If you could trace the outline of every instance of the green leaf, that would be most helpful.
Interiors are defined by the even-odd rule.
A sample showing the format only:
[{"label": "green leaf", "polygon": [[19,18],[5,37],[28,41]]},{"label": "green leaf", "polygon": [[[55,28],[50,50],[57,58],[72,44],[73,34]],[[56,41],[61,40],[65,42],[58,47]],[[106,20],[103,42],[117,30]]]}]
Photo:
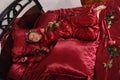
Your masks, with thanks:
[{"label": "green leaf", "polygon": [[108,24],[111,25],[112,23],[112,21],[108,21]]},{"label": "green leaf", "polygon": [[110,19],[114,19],[115,17],[116,16],[111,16]]},{"label": "green leaf", "polygon": [[111,68],[112,68],[112,63],[108,64],[108,67]]},{"label": "green leaf", "polygon": [[104,61],[103,65],[105,69],[107,66],[107,65]]},{"label": "green leaf", "polygon": [[56,23],[55,25],[56,27],[59,26],[59,23]]},{"label": "green leaf", "polygon": [[57,28],[54,26],[50,29],[52,29],[52,32]]},{"label": "green leaf", "polygon": [[115,44],[113,45],[108,45],[106,48],[109,53],[109,55],[114,57],[118,56],[118,49]]},{"label": "green leaf", "polygon": [[45,29],[46,33],[48,31],[49,27],[50,26],[46,26]]},{"label": "green leaf", "polygon": [[112,64],[113,62],[112,58],[109,63]]},{"label": "green leaf", "polygon": [[51,23],[49,23],[49,27],[52,27],[54,25]]},{"label": "green leaf", "polygon": [[53,21],[54,25],[57,21],[55,20]]},{"label": "green leaf", "polygon": [[115,46],[113,49],[114,52],[117,52],[117,48]]}]

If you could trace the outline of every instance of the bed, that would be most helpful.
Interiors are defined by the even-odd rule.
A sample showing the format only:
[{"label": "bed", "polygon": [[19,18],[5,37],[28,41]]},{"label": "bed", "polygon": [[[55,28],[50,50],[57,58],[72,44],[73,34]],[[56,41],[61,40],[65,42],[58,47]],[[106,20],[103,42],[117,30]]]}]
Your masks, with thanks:
[{"label": "bed", "polygon": [[[119,28],[120,30],[119,24],[120,18],[119,20],[120,14],[119,16],[120,10],[119,11],[120,4],[119,6],[120,1],[119,0],[113,1],[112,0],[106,3],[94,4],[89,6],[85,6],[81,7],[64,9],[56,10],[45,12],[42,7],[39,1],[37,0],[26,0],[26,3],[23,3],[22,0],[15,0],[12,4],[1,13],[0,18],[0,29],[1,33],[0,36],[2,51],[1,49],[0,60],[0,78],[4,80],[58,80],[112,80],[117,79],[115,80],[120,80],[120,65],[119,60],[120,62],[119,49],[120,51]],[[42,60],[36,57],[39,57],[37,56],[36,56],[29,57],[37,61],[33,63],[23,63],[19,62],[19,60],[21,56],[24,52],[30,52],[35,48],[33,47],[38,48],[39,45],[36,44],[31,46],[31,45],[26,43],[25,38],[22,37],[25,36],[26,31],[32,29],[37,26],[41,26],[45,23],[50,21],[52,19],[56,19],[56,15],[54,18],[54,14],[57,14],[57,19],[61,19],[61,14],[67,15],[72,16],[77,16],[74,14],[85,14],[88,12],[92,13],[91,12],[90,8],[91,9],[101,4],[107,5],[107,9],[103,10],[100,15],[99,24],[99,33],[97,37],[97,39],[91,41],[87,39],[80,40],[78,39],[73,38],[65,39],[59,39],[55,46],[52,49],[49,55],[45,56],[44,55]],[[18,17],[20,12],[29,4],[32,2],[36,4],[31,8],[26,11],[21,17]],[[85,19],[81,21],[85,26],[87,18]],[[114,18],[110,19],[111,15]],[[81,30],[82,34],[83,33],[85,32]],[[88,23],[91,21],[87,21]],[[60,12],[59,14],[57,13]]]}]

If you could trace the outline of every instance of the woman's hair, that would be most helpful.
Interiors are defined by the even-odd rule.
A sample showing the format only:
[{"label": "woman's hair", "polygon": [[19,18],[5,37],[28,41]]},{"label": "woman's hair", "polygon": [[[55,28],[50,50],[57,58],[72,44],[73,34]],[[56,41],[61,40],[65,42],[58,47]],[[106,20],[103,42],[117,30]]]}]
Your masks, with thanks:
[{"label": "woman's hair", "polygon": [[81,0],[82,5],[91,5],[97,3],[103,3],[111,0]]},{"label": "woman's hair", "polygon": [[33,41],[29,39],[30,32],[31,34],[32,32],[40,34],[41,33],[36,30],[29,30],[26,34],[26,42],[33,43]]}]

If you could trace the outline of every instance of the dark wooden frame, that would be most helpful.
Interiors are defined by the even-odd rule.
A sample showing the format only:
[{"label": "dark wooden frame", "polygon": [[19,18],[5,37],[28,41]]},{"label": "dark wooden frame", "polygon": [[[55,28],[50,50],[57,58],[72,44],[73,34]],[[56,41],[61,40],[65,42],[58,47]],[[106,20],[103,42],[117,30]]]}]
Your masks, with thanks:
[{"label": "dark wooden frame", "polygon": [[[0,35],[0,40],[4,34],[8,29],[9,27],[14,21],[21,11],[29,4],[33,1],[35,2],[36,6],[38,6],[38,8],[42,11],[43,11],[42,7],[38,0],[27,0],[25,1],[29,1],[24,4],[24,5],[21,3],[20,2],[24,0],[16,0],[6,8],[0,15],[0,27],[1,31],[2,31]],[[1,24],[5,21],[7,21],[7,24],[3,25],[5,24]],[[18,10],[17,10],[16,6],[17,8],[19,5],[20,9]],[[11,14],[11,12],[13,16],[12,17],[10,16]]]},{"label": "dark wooden frame", "polygon": [[[37,0],[26,0],[25,1],[24,5],[23,3],[21,2],[25,0],[23,0],[14,0],[0,15],[0,32],[1,30],[0,35],[0,41],[2,41],[2,43],[3,44],[1,48],[2,48],[0,55],[0,80],[5,80],[6,76],[12,62],[11,52],[13,44],[12,44],[13,42],[11,34],[11,31],[7,36],[7,38],[3,39],[3,38],[6,33],[6,31],[7,33],[9,29],[17,17],[21,12],[22,10],[23,12],[23,9],[33,1],[35,4],[33,7],[37,7],[37,10],[41,11],[39,12],[41,13],[45,12],[44,11],[39,1]],[[6,21],[6,24],[4,24],[4,21]],[[19,7],[19,9],[16,8]],[[31,9],[30,7],[29,11]],[[5,40],[3,41],[1,40]]]}]

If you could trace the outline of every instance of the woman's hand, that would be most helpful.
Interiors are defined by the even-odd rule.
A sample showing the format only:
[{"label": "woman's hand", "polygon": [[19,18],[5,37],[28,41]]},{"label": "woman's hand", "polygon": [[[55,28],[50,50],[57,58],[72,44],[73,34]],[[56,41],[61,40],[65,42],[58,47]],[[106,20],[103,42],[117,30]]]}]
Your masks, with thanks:
[{"label": "woman's hand", "polygon": [[28,60],[28,57],[23,57],[19,60],[24,63],[25,62]]},{"label": "woman's hand", "polygon": [[99,5],[101,6],[98,6],[93,10],[100,11],[104,9],[106,9],[106,6],[104,5]]},{"label": "woman's hand", "polygon": [[107,8],[106,7],[105,5],[101,5],[93,9],[97,12],[97,17],[99,20],[99,15],[102,10]]}]

